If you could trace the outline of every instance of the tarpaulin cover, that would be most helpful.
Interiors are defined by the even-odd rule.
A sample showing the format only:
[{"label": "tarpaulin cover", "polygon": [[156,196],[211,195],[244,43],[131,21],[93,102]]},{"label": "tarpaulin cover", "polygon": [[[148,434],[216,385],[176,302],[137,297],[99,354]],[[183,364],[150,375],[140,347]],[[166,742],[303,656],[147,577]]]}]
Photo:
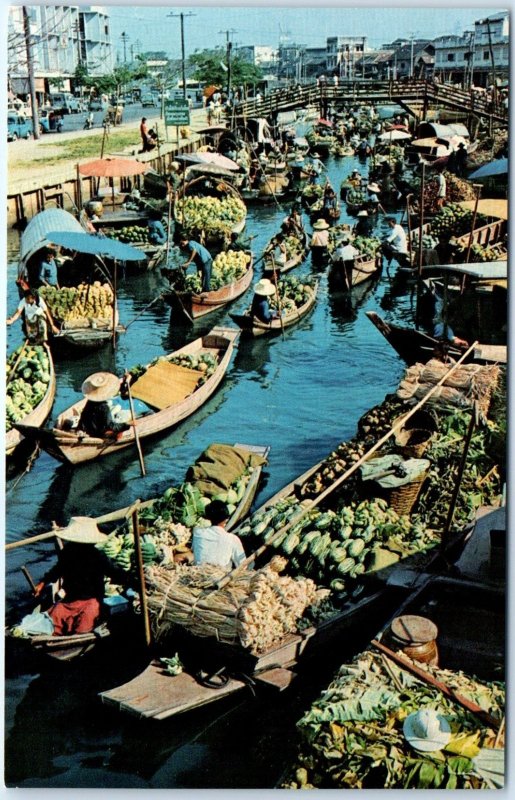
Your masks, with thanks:
[{"label": "tarpaulin cover", "polygon": [[198,489],[205,495],[210,496],[230,487],[232,483],[242,476],[248,466],[257,467],[266,463],[266,459],[261,456],[239,447],[225,444],[211,444],[190,468],[186,477],[188,481],[195,482]]}]

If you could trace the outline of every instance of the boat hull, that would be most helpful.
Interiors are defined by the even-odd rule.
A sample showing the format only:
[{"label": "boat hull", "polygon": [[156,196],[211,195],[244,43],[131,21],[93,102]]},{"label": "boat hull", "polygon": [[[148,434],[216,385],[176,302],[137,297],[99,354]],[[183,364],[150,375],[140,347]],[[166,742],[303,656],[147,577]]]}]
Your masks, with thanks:
[{"label": "boat hull", "polygon": [[168,292],[163,295],[163,299],[174,308],[184,312],[194,320],[216,311],[235,300],[246,292],[253,280],[253,269],[251,265],[240,279],[215,291],[197,294],[182,292]]},{"label": "boat hull", "polygon": [[244,335],[252,337],[281,333],[285,329],[295,324],[308,314],[315,304],[317,295],[318,283],[316,283],[311,291],[311,295],[307,302],[297,309],[294,313],[286,315],[282,318],[282,322],[278,319],[273,320],[269,323],[265,323],[261,322],[249,314],[237,315],[230,315],[234,322],[241,328]]},{"label": "boat hull", "polygon": [[[32,426],[40,426],[44,424],[50,413],[55,398],[56,388],[56,381],[55,370],[51,352],[49,347],[45,344],[45,348],[49,360],[50,374],[50,380],[45,395],[36,408],[28,415],[24,419],[22,424]],[[11,456],[24,437],[17,429],[13,428],[7,433],[5,438],[6,446],[6,455]]]}]

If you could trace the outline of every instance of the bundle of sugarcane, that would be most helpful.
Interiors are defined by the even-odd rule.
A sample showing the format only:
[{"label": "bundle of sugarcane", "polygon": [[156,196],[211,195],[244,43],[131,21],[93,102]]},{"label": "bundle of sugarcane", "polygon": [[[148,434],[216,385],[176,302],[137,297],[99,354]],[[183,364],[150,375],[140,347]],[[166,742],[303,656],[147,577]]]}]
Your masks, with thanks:
[{"label": "bundle of sugarcane", "polygon": [[226,574],[224,569],[209,565],[186,567],[168,567],[152,565],[145,570],[149,591],[148,603],[156,641],[165,638],[174,625],[179,625],[198,637],[214,637],[219,641],[230,644],[239,644],[254,654],[263,652],[297,629],[297,621],[317,596],[315,583],[309,579],[287,577],[278,575],[286,566],[286,559],[276,555],[267,566],[260,570],[237,573],[223,589],[213,591],[213,585]]},{"label": "bundle of sugarcane", "polygon": [[[475,402],[482,417],[487,417],[492,394],[498,383],[501,369],[496,365],[484,366],[473,364],[464,364],[457,368],[454,372],[432,396],[428,402],[438,405],[450,405],[462,407],[471,407]],[[401,399],[422,399],[432,387],[442,379],[448,370],[448,366],[433,358],[426,364],[416,364],[406,370],[404,378],[400,383],[396,395]]]}]

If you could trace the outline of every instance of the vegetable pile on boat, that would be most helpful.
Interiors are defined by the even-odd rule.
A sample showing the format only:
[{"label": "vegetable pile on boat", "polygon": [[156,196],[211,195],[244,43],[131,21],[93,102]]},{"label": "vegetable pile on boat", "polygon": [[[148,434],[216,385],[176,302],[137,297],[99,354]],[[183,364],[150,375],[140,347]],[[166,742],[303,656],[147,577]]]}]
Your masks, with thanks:
[{"label": "vegetable pile on boat", "polygon": [[[12,378],[6,386],[6,432],[12,429],[13,424],[22,421],[41,401],[47,392],[50,379],[50,368],[49,359],[46,349],[40,344],[25,348]],[[6,365],[6,377],[9,375],[23,348],[22,346],[9,355]]]},{"label": "vegetable pile on boat", "polygon": [[[350,663],[343,665],[330,685],[315,701],[298,723],[301,740],[298,755],[282,788],[361,789],[431,789],[500,788],[491,781],[492,773],[502,782],[504,752],[493,749],[504,746],[504,734],[496,740],[496,732],[478,720],[476,716],[423,681],[390,662],[388,672],[380,654],[367,649]],[[505,683],[482,681],[465,673],[424,665],[428,673],[500,720],[505,712]],[[448,721],[451,734],[449,741],[440,750],[426,751],[414,749],[404,735],[403,724],[408,715],[420,709],[433,709]],[[395,676],[395,685],[390,672]]]},{"label": "vegetable pile on boat", "polygon": [[[301,280],[295,277],[286,277],[278,281],[278,289],[281,309],[287,314],[304,305],[312,296],[313,290],[314,279],[305,277]],[[272,295],[269,300],[270,308],[278,308],[277,295]]]},{"label": "vegetable pile on boat", "polygon": [[121,229],[106,229],[105,231],[108,236],[123,242],[134,244],[143,243],[148,243],[149,239],[148,237],[149,229],[147,226],[133,225],[120,228]]},{"label": "vegetable pile on boat", "polygon": [[107,283],[102,284],[97,281],[92,284],[82,283],[75,287],[63,287],[59,289],[52,286],[44,286],[39,289],[39,293],[46,303],[53,317],[60,322],[76,322],[91,319],[108,322],[112,322],[114,295],[111,286]]},{"label": "vegetable pile on boat", "polygon": [[[431,233],[440,238],[446,235],[450,235],[459,236],[470,232],[473,218],[473,212],[469,209],[462,208],[458,203],[447,203],[438,213],[431,222]],[[475,229],[486,223],[486,217],[477,213],[475,225]]]},{"label": "vegetable pile on boat", "polygon": [[300,254],[304,251],[304,246],[300,238],[294,235],[287,235],[283,241],[285,246],[287,258],[289,260],[294,257]]},{"label": "vegetable pile on boat", "polygon": [[[228,250],[218,254],[213,261],[211,274],[210,287],[210,291],[215,291],[221,288],[237,281],[246,273],[251,260],[250,254],[242,251],[234,251]],[[197,293],[202,292],[202,282],[198,272],[194,274],[185,276],[182,290]]]},{"label": "vegetable pile on boat", "polygon": [[297,629],[297,622],[308,606],[316,600],[317,592],[314,582],[305,578],[293,578],[279,574],[284,568],[286,560],[277,556],[259,571],[248,570],[234,576],[227,586],[217,590],[214,585],[227,573],[224,569],[210,565],[180,567],[149,566],[145,572],[149,590],[148,605],[156,641],[163,641],[174,626],[180,625],[198,637],[215,637],[218,642],[240,645],[254,654],[262,653]]},{"label": "vegetable pile on boat", "polygon": [[186,230],[204,231],[208,233],[225,233],[246,218],[246,206],[240,198],[229,195],[220,199],[212,196],[188,196],[178,201],[176,211],[176,219]]},{"label": "vegetable pile on boat", "polygon": [[216,355],[207,352],[196,354],[184,354],[176,356],[160,356],[154,359],[147,365],[138,364],[130,369],[129,374],[133,383],[144,374],[152,366],[163,360],[191,369],[199,371],[200,375],[197,386],[203,385],[206,381],[215,371],[219,363]]}]

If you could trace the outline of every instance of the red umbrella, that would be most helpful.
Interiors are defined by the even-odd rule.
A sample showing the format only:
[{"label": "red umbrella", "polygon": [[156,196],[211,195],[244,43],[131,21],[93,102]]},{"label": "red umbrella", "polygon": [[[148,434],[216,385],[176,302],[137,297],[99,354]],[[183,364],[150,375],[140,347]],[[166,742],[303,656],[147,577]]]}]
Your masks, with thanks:
[{"label": "red umbrella", "polygon": [[148,169],[147,165],[135,160],[116,158],[102,158],[79,165],[78,169],[81,174],[90,177],[127,177],[144,173]]},{"label": "red umbrella", "polygon": [[333,127],[333,123],[325,119],[321,119],[318,119],[316,123],[318,125],[323,125],[329,127]]}]

